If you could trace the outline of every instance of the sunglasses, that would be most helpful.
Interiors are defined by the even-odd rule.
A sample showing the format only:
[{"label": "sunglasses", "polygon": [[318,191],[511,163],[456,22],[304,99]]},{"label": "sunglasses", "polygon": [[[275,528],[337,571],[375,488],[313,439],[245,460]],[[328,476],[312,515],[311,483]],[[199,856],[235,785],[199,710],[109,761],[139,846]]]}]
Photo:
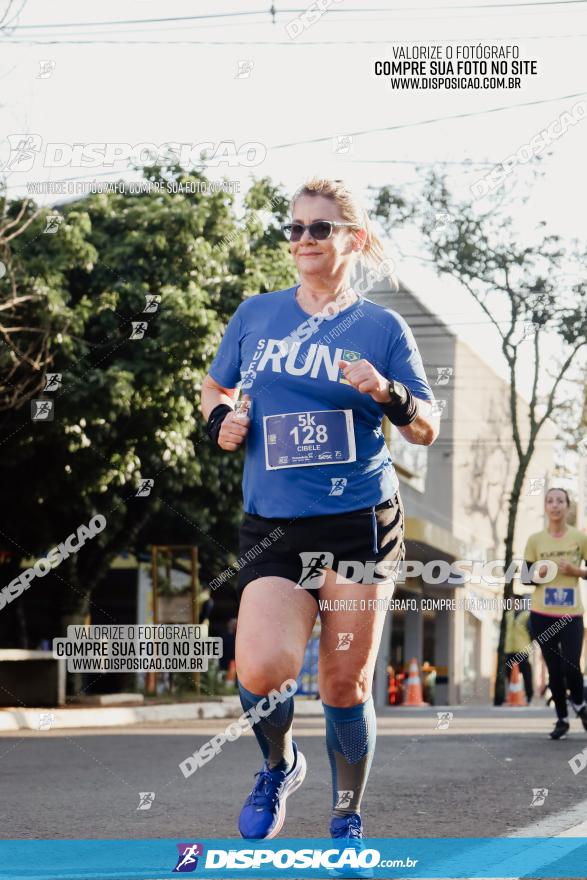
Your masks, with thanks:
[{"label": "sunglasses", "polygon": [[356,224],[350,223],[342,223],[324,220],[319,220],[306,225],[299,223],[294,223],[284,224],[281,228],[284,235],[287,240],[295,242],[300,241],[306,229],[309,230],[310,237],[316,240],[324,240],[329,238],[335,228],[348,227],[359,228]]}]

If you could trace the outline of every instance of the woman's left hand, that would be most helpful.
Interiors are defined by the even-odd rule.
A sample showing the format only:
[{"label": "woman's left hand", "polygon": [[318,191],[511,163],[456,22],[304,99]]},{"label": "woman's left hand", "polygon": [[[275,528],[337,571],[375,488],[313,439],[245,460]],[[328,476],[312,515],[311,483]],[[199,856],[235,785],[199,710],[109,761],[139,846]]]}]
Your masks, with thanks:
[{"label": "woman's left hand", "polygon": [[389,391],[389,381],[377,371],[375,367],[366,359],[361,359],[351,362],[340,360],[339,365],[345,378],[354,388],[362,393],[367,393],[377,402],[381,404],[389,402],[390,398]]},{"label": "woman's left hand", "polygon": [[565,559],[561,559],[558,563],[558,570],[561,574],[566,575],[575,576],[579,576],[577,567]]}]

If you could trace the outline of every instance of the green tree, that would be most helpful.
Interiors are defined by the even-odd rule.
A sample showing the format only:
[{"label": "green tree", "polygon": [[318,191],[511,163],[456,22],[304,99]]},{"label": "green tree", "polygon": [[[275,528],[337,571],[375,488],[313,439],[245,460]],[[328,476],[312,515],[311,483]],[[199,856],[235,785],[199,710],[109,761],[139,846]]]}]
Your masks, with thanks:
[{"label": "green tree", "polygon": [[44,324],[34,320],[43,296],[43,292],[28,284],[26,278],[19,275],[12,259],[12,251],[20,237],[40,213],[27,198],[21,202],[9,203],[1,186],[0,189],[0,281],[4,278],[0,314],[0,411],[13,408],[43,387],[43,367],[47,361],[47,333]]},{"label": "green tree", "polygon": [[[59,607],[62,630],[91,611],[91,596],[119,551],[143,549],[145,540],[157,540],[157,522],[166,540],[199,544],[204,580],[225,563],[233,547],[240,508],[241,455],[223,456],[210,446],[198,408],[201,383],[221,338],[224,325],[242,298],[293,283],[294,269],[285,244],[276,244],[276,229],[281,219],[277,189],[267,180],[253,182],[240,217],[236,216],[233,196],[224,192],[189,192],[190,185],[207,182],[199,171],[155,167],[145,170],[145,178],[160,188],[134,195],[99,193],[58,207],[63,219],[56,234],[44,234],[45,210],[26,227],[10,255],[19,289],[33,289],[40,295],[30,304],[32,325],[46,329],[49,371],[63,375],[58,390],[35,395],[54,402],[54,420],[31,421],[28,399],[0,414],[2,502],[11,515],[3,536],[4,547],[27,557],[41,555],[99,512],[108,519],[105,530],[30,589],[52,589]],[[256,204],[272,204],[277,213],[272,221],[261,223]],[[144,479],[155,480],[148,497],[135,497]],[[9,296],[8,278],[0,280],[0,296]],[[180,184],[185,192],[167,192],[169,183]]]}]

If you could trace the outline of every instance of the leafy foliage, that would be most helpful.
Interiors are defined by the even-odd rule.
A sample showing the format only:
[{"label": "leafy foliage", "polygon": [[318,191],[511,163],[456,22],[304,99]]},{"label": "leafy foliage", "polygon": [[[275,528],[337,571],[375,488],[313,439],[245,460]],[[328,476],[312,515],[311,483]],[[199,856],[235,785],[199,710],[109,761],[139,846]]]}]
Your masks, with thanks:
[{"label": "leafy foliage", "polygon": [[[56,234],[43,234],[47,210],[40,211],[9,253],[18,289],[36,291],[38,297],[28,304],[27,322],[44,328],[48,338],[48,370],[62,374],[62,386],[56,391],[35,395],[54,401],[53,421],[31,421],[28,398],[0,415],[2,507],[11,513],[0,539],[6,549],[26,557],[43,554],[99,512],[107,518],[106,529],[44,580],[54,592],[64,621],[88,611],[92,591],[105,575],[112,559],[122,550],[144,550],[150,541],[199,544],[202,578],[208,581],[234,550],[241,505],[240,487],[242,456],[223,454],[210,446],[199,409],[200,387],[228,320],[243,297],[290,285],[296,276],[287,248],[277,242],[278,224],[288,203],[268,180],[255,181],[245,200],[243,216],[237,219],[233,196],[224,192],[167,192],[165,187],[135,194],[102,193],[59,206],[63,219]],[[160,184],[206,182],[198,171],[187,173],[178,168],[151,167],[144,178]],[[262,219],[257,207],[274,199],[278,215]],[[155,480],[149,497],[135,497],[143,478]],[[133,323],[145,324],[143,338],[130,339]],[[10,296],[8,277],[0,281],[0,297]],[[145,311],[148,296],[155,297],[156,311]]]}]

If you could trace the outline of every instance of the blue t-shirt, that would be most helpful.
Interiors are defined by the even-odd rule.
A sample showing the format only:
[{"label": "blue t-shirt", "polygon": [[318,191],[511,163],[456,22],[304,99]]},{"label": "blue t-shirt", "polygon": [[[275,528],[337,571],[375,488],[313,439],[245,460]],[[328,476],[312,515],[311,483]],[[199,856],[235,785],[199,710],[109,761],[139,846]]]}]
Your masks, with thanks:
[{"label": "blue t-shirt", "polygon": [[321,320],[303,311],[295,297],[298,286],[255,296],[241,303],[228,324],[208,374],[225,389],[239,388],[251,397],[250,424],[247,437],[243,481],[244,511],[270,518],[325,515],[371,507],[395,495],[399,484],[381,428],[383,410],[368,393],[361,393],[345,381],[337,362],[367,359],[384,377],[404,383],[417,398],[432,400],[434,396],[426,378],[422,360],[410,328],[399,314],[360,296],[356,302]]}]

